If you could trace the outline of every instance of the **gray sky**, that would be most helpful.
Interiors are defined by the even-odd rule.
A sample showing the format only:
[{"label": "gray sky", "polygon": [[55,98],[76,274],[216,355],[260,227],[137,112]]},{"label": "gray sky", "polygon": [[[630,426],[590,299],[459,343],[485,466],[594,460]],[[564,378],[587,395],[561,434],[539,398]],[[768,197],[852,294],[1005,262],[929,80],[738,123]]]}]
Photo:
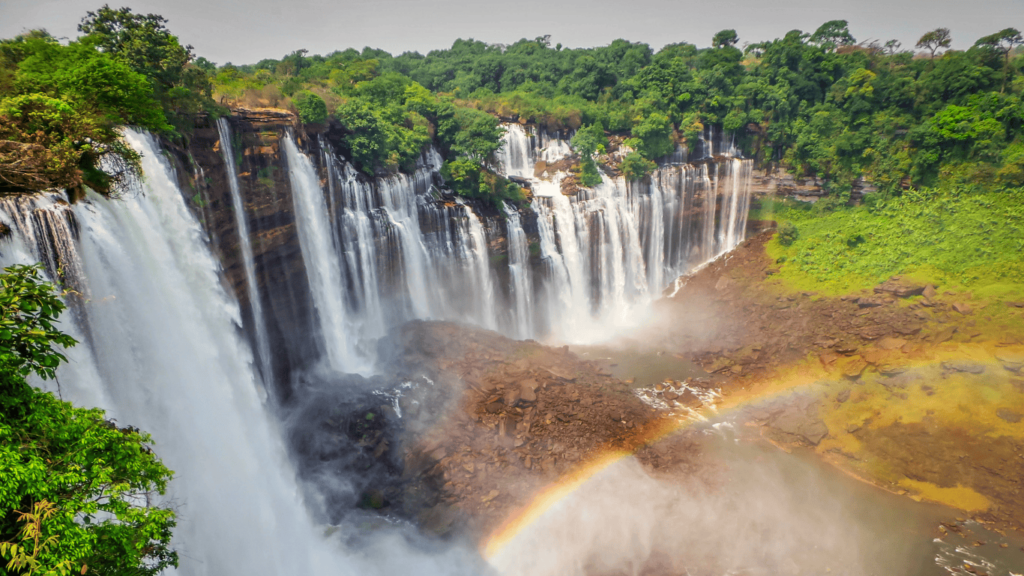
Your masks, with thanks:
[{"label": "gray sky", "polygon": [[9,38],[27,29],[44,27],[56,36],[76,37],[76,26],[87,10],[95,10],[106,1],[116,8],[127,4],[136,12],[161,14],[169,20],[169,29],[213,62],[254,63],[263,58],[278,58],[298,48],[324,54],[339,48],[375,46],[395,54],[449,47],[456,38],[473,38],[491,43],[503,43],[550,34],[553,42],[570,47],[602,46],[617,38],[646,42],[656,49],[668,43],[687,41],[704,48],[715,32],[729,27],[737,30],[741,43],[774,39],[795,28],[810,32],[827,20],[846,19],[856,40],[897,38],[910,49],[923,32],[939,27],[951,28],[955,48],[966,48],[980,37],[1010,26],[1024,30],[1024,0],[792,0],[783,3],[766,0],[594,0],[497,2],[490,0],[143,0],[0,0],[0,37]]}]

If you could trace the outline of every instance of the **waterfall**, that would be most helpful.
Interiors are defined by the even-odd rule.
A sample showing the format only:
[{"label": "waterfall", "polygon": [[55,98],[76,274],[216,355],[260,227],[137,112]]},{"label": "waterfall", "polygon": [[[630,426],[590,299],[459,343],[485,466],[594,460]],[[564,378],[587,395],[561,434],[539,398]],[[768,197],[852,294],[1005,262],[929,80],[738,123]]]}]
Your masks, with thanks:
[{"label": "waterfall", "polygon": [[25,198],[14,197],[0,198],[0,211],[5,215],[6,225],[37,255],[37,259],[43,264],[49,277],[60,283],[64,288],[87,296],[87,288],[84,284],[82,270],[76,242],[78,235],[78,223],[68,203],[56,194],[43,194]]},{"label": "waterfall", "polygon": [[[735,145],[710,128],[700,135],[698,164],[685,164],[686,149],[679,150],[645,182],[630,182],[603,174],[601,184],[569,196],[560,192],[561,175],[549,173],[533,177],[538,160],[550,164],[570,153],[567,141],[538,130],[514,124],[506,127],[503,149],[498,152],[498,165],[505,175],[529,179],[533,192],[543,276],[533,302],[546,313],[546,325],[533,328],[534,334],[564,341],[604,340],[641,319],[649,304],[674,278],[736,246],[743,238],[750,195],[751,161],[734,157]],[[516,281],[510,254],[510,276]],[[513,233],[510,228],[508,241],[511,250]]]},{"label": "waterfall", "polygon": [[248,221],[239,187],[231,137],[230,127],[226,118],[222,117],[217,119],[217,124],[220,141],[220,148],[228,174],[228,180],[239,241],[248,297],[252,316],[256,355],[260,365],[260,372],[265,382],[269,382],[273,379],[272,362],[269,340],[267,335],[262,306],[256,280],[255,267],[249,232]]},{"label": "waterfall", "polygon": [[513,319],[516,325],[516,337],[523,339],[533,336],[532,319],[533,312],[531,303],[533,288],[530,275],[529,264],[529,248],[527,239],[522,227],[519,213],[515,207],[506,203],[505,206],[509,264],[513,305]]},{"label": "waterfall", "polygon": [[298,149],[292,136],[288,134],[283,142],[287,159],[300,245],[319,322],[322,339],[328,364],[334,370],[352,372],[368,372],[371,365],[371,360],[357,352],[352,339],[346,334],[351,332],[344,300],[347,284],[342,277],[339,254],[335,243],[324,194],[320,187],[319,179],[309,158]]},{"label": "waterfall", "polygon": [[143,155],[144,186],[122,200],[107,201],[94,196],[74,209],[82,228],[80,251],[83,270],[92,298],[88,305],[88,344],[77,347],[61,378],[65,391],[74,399],[103,397],[110,403],[103,406],[120,423],[140,426],[152,434],[157,452],[175,474],[167,500],[180,510],[174,546],[181,551],[181,573],[202,575],[267,574],[314,571],[318,558],[307,543],[317,538],[303,512],[278,434],[265,413],[249,347],[240,337],[239,307],[220,286],[219,265],[203,242],[203,232],[187,209],[172,173],[149,136],[128,131],[125,139]]},{"label": "waterfall", "polygon": [[[308,515],[278,430],[267,411],[249,345],[242,336],[240,307],[222,287],[219,264],[206,245],[204,233],[186,206],[172,170],[149,135],[126,130],[126,141],[141,154],[145,180],[121,200],[106,200],[93,194],[72,208],[54,195],[12,198],[0,203],[0,217],[15,230],[0,243],[0,259],[5,264],[38,261],[58,246],[66,262],[79,265],[81,285],[93,296],[86,303],[87,321],[62,318],[62,329],[83,343],[67,351],[68,361],[58,372],[64,398],[85,406],[100,406],[122,426],[134,425],[152,434],[155,451],[175,474],[166,496],[158,501],[175,509],[179,517],[172,544],[180,554],[180,568],[167,571],[192,576],[275,576],[286,573],[322,576],[423,574],[432,576],[480,574],[482,560],[471,550],[459,547],[431,548],[414,546],[400,528],[339,525],[330,529],[339,536],[329,541]],[[74,236],[66,222],[77,222],[82,231]],[[53,246],[37,240],[44,234],[55,240]]]}]

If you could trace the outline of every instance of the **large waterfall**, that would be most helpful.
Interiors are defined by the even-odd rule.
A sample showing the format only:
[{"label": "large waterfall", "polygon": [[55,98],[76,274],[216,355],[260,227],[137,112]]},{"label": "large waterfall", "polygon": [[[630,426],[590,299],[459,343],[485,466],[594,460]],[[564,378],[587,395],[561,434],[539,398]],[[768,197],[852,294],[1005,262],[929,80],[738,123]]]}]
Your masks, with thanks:
[{"label": "large waterfall", "polygon": [[[126,140],[143,155],[144,180],[118,201],[93,196],[71,207],[55,194],[0,201],[0,215],[13,232],[0,246],[3,262],[43,261],[53,278],[81,297],[73,300],[66,329],[82,342],[60,374],[65,396],[81,404],[101,406],[120,422],[151,431],[159,454],[176,473],[168,500],[180,513],[175,545],[181,551],[182,574],[462,574],[473,559],[455,548],[441,556],[408,547],[394,531],[384,530],[367,543],[340,526],[346,540],[325,538],[310,519],[278,428],[268,410],[263,382],[274,386],[266,325],[278,313],[260,308],[268,298],[255,279],[275,280],[257,269],[261,263],[249,238],[250,222],[228,122],[218,123],[221,150],[229,175],[231,219],[238,230],[245,295],[251,310],[247,317],[221,279],[224,271],[195,215],[189,209],[172,166],[149,135],[127,131]],[[301,260],[308,286],[320,357],[334,371],[372,373],[378,339],[393,326],[411,319],[453,319],[495,329],[517,338],[551,338],[564,341],[600,338],[635,319],[676,275],[735,246],[743,237],[749,193],[750,162],[720,155],[695,164],[666,164],[646,183],[631,183],[605,175],[600,185],[568,196],[559,192],[560,173],[535,174],[538,161],[552,163],[571,153],[566,140],[512,125],[506,136],[506,150],[499,158],[506,173],[530,180],[533,197],[531,207],[490,206],[444,195],[437,174],[442,159],[434,149],[423,155],[414,172],[370,179],[359,174],[322,139],[312,145],[308,137],[287,133],[281,140]]]},{"label": "large waterfall", "polygon": [[[220,266],[204,242],[205,235],[185,204],[174,175],[151,136],[129,131],[125,139],[143,155],[144,183],[119,200],[108,201],[93,195],[73,208],[53,195],[4,200],[0,216],[14,233],[0,244],[0,260],[6,265],[38,261],[79,265],[81,286],[91,297],[69,309],[63,329],[83,342],[68,352],[69,362],[59,370],[63,398],[88,406],[99,406],[122,425],[137,425],[152,434],[157,452],[175,474],[165,501],[179,513],[174,545],[181,557],[178,572],[189,575],[236,576],[299,574],[342,576],[349,574],[407,574],[454,575],[479,573],[472,555],[456,547],[440,553],[407,545],[405,537],[385,527],[355,549],[336,539],[330,542],[315,526],[305,508],[279,432],[267,410],[253,356],[241,330],[239,306],[219,281]],[[39,239],[42,234],[60,239],[56,244]],[[83,306],[76,321],[70,317],[75,306]]]},{"label": "large waterfall", "polygon": [[539,333],[563,341],[602,340],[639,319],[649,302],[659,296],[668,283],[695,266],[733,248],[743,239],[749,205],[752,161],[732,157],[733,147],[716,156],[710,154],[715,145],[707,143],[708,156],[695,164],[673,162],[659,168],[647,183],[633,183],[603,175],[600,185],[568,196],[561,193],[558,173],[535,177],[537,161],[552,162],[568,152],[566,141],[514,124],[508,126],[499,163],[506,174],[530,180],[535,198],[532,205],[538,215],[539,243],[545,276],[536,300],[546,322]]},{"label": "large waterfall", "polygon": [[[494,329],[512,337],[577,342],[605,339],[641,318],[647,307],[675,277],[735,246],[743,239],[750,193],[751,161],[729,156],[734,151],[709,135],[702,148],[709,152],[696,163],[670,162],[659,168],[648,182],[628,183],[622,178],[603,175],[600,185],[568,196],[560,192],[561,173],[536,169],[557,162],[572,153],[565,138],[509,124],[498,160],[503,173],[529,181],[534,199],[522,213],[506,203],[498,213],[488,214],[482,204],[443,198],[435,183],[441,160],[435,149],[424,155],[412,173],[369,179],[362,176],[321,137],[317,142],[318,154],[305,154],[290,135],[284,141],[298,232],[327,359],[335,369],[366,372],[372,366],[373,342],[391,327],[412,319],[449,319]],[[525,226],[536,226],[532,242]],[[494,247],[504,247],[504,254],[494,254]]]}]

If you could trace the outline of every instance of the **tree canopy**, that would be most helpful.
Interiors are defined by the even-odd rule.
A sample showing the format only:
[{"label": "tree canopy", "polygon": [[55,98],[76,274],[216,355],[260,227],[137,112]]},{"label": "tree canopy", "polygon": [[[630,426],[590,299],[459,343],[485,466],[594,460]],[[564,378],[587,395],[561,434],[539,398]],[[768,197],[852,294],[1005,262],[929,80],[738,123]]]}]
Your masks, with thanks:
[{"label": "tree canopy", "polygon": [[64,305],[50,284],[41,281],[38,267],[13,266],[0,273],[0,495],[0,565],[4,574],[157,574],[166,567],[177,566],[177,554],[169,547],[175,512],[157,502],[172,474],[150,450],[150,436],[132,427],[122,428],[106,419],[102,410],[78,408],[28,384],[27,377],[54,379],[59,365],[67,360],[58,349],[73,346],[76,342],[56,327]]}]

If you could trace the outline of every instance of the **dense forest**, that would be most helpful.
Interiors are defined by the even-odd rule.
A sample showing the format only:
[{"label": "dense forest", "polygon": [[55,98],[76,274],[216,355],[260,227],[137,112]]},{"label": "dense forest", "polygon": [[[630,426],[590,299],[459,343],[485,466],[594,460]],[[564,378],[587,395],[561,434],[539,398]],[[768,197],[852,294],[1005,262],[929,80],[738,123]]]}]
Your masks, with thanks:
[{"label": "dense forest", "polygon": [[[536,124],[549,130],[583,131],[574,141],[585,183],[594,183],[596,162],[613,163],[630,179],[642,178],[679,145],[692,146],[709,125],[733,135],[741,149],[763,167],[782,166],[801,176],[819,176],[837,200],[846,201],[853,182],[862,176],[887,196],[906,187],[935,185],[941,178],[987,187],[1024,185],[1021,33],[1011,27],[979,39],[966,51],[952,50],[949,29],[924,33],[913,52],[895,41],[856,43],[844,21],[829,21],[810,34],[795,29],[778,40],[742,43],[733,29],[717,33],[708,49],[682,42],[654,51],[649,45],[618,40],[605,47],[573,49],[550,45],[548,36],[501,45],[458,39],[450,49],[393,56],[378,49],[350,49],[321,56],[298,50],[282,58],[245,65],[215,65],[178,42],[162,17],[105,7],[83,19],[80,38],[64,45],[42,30],[0,42],[1,187],[6,191],[87,185],[102,192],[135,170],[135,153],[118,143],[116,125],[135,125],[174,138],[188,138],[196,116],[227,114],[228,105],[290,107],[308,124],[336,123],[344,129],[343,152],[367,174],[409,169],[425,146],[436,144],[447,161],[443,173],[456,192],[469,196],[490,195],[521,201],[518,191],[491,170],[502,131],[498,119]],[[607,135],[620,135],[629,153],[617,159],[604,155]],[[122,160],[114,172],[98,169],[102,155]]]}]

